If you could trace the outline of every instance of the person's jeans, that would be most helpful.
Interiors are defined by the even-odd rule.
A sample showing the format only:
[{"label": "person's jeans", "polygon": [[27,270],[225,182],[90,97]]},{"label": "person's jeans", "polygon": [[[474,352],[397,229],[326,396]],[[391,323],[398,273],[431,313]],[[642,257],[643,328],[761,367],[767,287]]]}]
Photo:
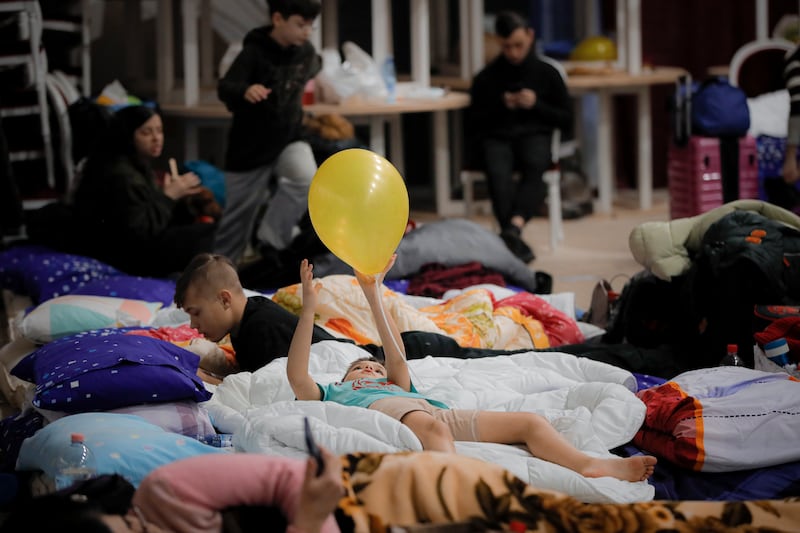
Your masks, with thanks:
[{"label": "person's jeans", "polygon": [[[551,146],[552,138],[550,134],[535,134],[507,140],[488,138],[483,141],[483,153],[490,197],[494,214],[501,228],[507,228],[512,218],[519,215],[526,221],[539,213],[545,201],[547,190],[542,178],[543,174],[551,164]],[[515,169],[520,171],[520,179],[516,183],[512,177]]]}]

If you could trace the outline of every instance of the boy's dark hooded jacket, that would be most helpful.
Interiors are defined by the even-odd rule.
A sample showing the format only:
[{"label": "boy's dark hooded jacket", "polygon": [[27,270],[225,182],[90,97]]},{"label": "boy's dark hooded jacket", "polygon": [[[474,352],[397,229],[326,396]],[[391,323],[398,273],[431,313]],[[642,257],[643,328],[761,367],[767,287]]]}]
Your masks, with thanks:
[{"label": "boy's dark hooded jacket", "polygon": [[[251,30],[244,39],[242,52],[236,58],[225,75],[218,83],[218,97],[234,115],[229,135],[225,169],[236,172],[248,171],[272,163],[285,146],[300,138],[302,129],[302,97],[306,82],[321,70],[321,60],[311,43],[307,42],[300,46],[281,47],[270,35],[271,25]],[[267,99],[255,104],[248,103],[244,98],[247,87],[259,83],[272,90]]]}]

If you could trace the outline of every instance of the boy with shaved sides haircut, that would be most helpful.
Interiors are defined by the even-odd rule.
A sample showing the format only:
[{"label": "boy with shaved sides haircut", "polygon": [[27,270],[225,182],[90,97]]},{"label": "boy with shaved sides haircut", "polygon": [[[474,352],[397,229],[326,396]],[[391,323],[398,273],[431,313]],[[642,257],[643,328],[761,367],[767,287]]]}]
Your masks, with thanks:
[{"label": "boy with shaved sides haircut", "polygon": [[[239,371],[255,371],[271,361],[288,353],[289,343],[299,318],[265,296],[247,296],[240,282],[236,268],[230,259],[222,254],[198,254],[188,265],[176,283],[175,304],[190,315],[190,325],[211,341],[219,342],[229,333]],[[314,325],[312,337],[315,341],[337,339],[319,327]]]}]

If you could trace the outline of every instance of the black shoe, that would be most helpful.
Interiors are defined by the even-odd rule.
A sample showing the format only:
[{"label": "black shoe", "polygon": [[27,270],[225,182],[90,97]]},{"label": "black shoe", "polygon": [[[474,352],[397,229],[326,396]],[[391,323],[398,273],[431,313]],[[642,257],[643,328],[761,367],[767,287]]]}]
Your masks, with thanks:
[{"label": "black shoe", "polygon": [[536,285],[534,293],[537,294],[551,294],[553,286],[553,280],[552,275],[542,271],[537,271],[535,274],[535,279]]},{"label": "black shoe", "polygon": [[505,228],[500,234],[500,236],[509,250],[517,257],[525,263],[530,263],[535,259],[535,255],[531,248],[523,241],[520,235],[520,230],[517,228]]}]

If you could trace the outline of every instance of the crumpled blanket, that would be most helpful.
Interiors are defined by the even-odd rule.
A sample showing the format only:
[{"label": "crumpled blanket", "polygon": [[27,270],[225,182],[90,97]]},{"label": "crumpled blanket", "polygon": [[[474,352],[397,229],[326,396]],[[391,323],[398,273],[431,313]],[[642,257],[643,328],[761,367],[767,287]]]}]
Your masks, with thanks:
[{"label": "crumpled blanket", "polygon": [[460,289],[480,284],[492,284],[504,287],[505,281],[501,273],[485,267],[480,262],[475,261],[460,265],[449,266],[439,263],[428,263],[422,266],[419,273],[410,278],[407,293],[413,295],[441,298],[450,289]]},{"label": "crumpled blanket", "polygon": [[646,419],[632,441],[637,446],[684,468],[707,472],[724,472],[758,468],[800,460],[800,405],[797,400],[800,390],[800,382],[784,373],[770,373],[742,367],[722,366],[685,372],[662,385],[641,391],[636,394],[647,406]]},{"label": "crumpled blanket", "polygon": [[[451,337],[462,347],[484,348],[506,350],[547,347],[583,342],[583,336],[575,321],[535,295],[527,293],[497,301],[489,290],[482,288],[471,289],[441,303],[415,308],[400,294],[384,287],[384,311],[393,317],[400,331],[427,331]],[[355,277],[350,275],[331,275],[320,278],[321,288],[318,298],[316,323],[336,336],[349,338],[360,344],[381,344],[372,314]],[[302,307],[302,292],[299,283],[281,288],[272,297],[274,301],[297,315]]]},{"label": "crumpled blanket", "polygon": [[432,452],[401,452],[392,454],[360,453],[342,456],[346,492],[339,505],[337,521],[343,532],[385,532],[392,526],[412,526],[418,524],[460,524],[464,527],[447,531],[534,531],[538,532],[571,531],[634,531],[645,533],[664,531],[694,532],[755,530],[794,531],[800,520],[800,500],[777,500],[746,502],[661,501],[621,504],[605,503],[587,504],[562,493],[535,488],[499,466],[461,455]]}]

